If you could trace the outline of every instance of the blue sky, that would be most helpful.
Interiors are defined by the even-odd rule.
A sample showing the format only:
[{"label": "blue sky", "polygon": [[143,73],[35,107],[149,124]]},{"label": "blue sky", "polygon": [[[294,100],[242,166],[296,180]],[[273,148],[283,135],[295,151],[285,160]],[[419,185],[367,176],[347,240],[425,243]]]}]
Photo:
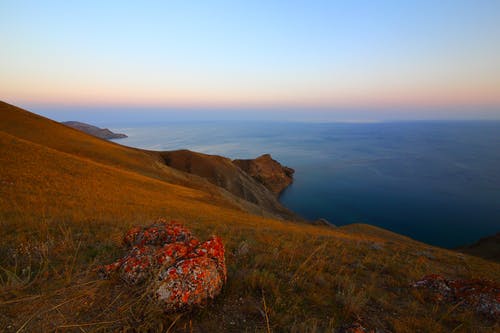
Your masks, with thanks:
[{"label": "blue sky", "polygon": [[398,119],[432,118],[437,113],[442,118],[500,118],[500,1],[164,1],[4,1],[0,2],[0,98],[33,110],[65,112],[87,110],[99,111],[148,109],[152,115],[177,110],[222,110],[234,117],[250,110],[274,110],[281,115],[301,113],[303,119],[319,113],[326,118],[351,118]]}]

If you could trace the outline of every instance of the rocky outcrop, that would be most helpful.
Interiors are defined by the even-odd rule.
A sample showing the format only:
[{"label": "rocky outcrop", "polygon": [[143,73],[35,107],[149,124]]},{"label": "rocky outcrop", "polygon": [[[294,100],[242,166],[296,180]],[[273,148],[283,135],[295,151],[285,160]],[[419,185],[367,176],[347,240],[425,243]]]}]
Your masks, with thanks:
[{"label": "rocky outcrop", "polygon": [[233,163],[271,191],[277,195],[278,195],[293,182],[294,169],[282,165],[272,158],[270,154],[265,154],[255,159],[237,159],[233,161]]},{"label": "rocky outcrop", "polygon": [[120,133],[115,133],[110,130],[106,128],[101,128],[88,124],[80,122],[74,121],[61,122],[65,125],[84,132],[91,135],[98,137],[102,139],[108,139],[106,140],[112,139],[127,138],[127,135]]},{"label": "rocky outcrop", "polygon": [[181,171],[199,176],[241,198],[260,207],[261,208],[272,213],[277,216],[286,219],[299,220],[300,218],[280,204],[275,193],[271,192],[263,183],[258,181],[229,159],[221,156],[204,154],[185,150],[179,150],[177,151],[169,151],[160,153],[166,165]]},{"label": "rocky outcrop", "polygon": [[438,302],[445,302],[472,309],[479,313],[496,320],[500,320],[500,285],[494,281],[477,279],[469,280],[449,280],[438,274],[432,274],[424,277],[412,285],[415,288],[425,288],[431,292],[431,300]]},{"label": "rocky outcrop", "polygon": [[160,219],[156,223],[146,227],[135,227],[128,231],[124,238],[124,243],[128,251],[126,255],[111,264],[100,267],[99,271],[102,277],[106,278],[114,274],[118,274],[122,280],[131,285],[147,282],[151,284],[151,295],[166,312],[176,311],[202,304],[208,299],[213,298],[219,294],[227,276],[224,253],[224,245],[219,237],[214,236],[206,242],[200,243],[197,238],[193,237],[190,231],[183,226],[179,224]]}]

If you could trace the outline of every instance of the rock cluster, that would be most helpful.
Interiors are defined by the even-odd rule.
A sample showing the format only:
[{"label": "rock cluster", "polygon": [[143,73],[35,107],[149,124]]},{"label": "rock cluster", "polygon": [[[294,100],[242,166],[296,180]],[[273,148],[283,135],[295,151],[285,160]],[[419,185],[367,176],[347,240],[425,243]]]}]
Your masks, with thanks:
[{"label": "rock cluster", "polygon": [[221,239],[215,236],[203,243],[193,236],[189,230],[180,224],[161,219],[148,227],[134,227],[127,232],[123,241],[128,250],[128,254],[111,264],[100,267],[100,272],[103,277],[108,277],[116,272],[126,283],[134,285],[148,281],[152,284],[153,297],[165,311],[169,312],[200,304],[208,299],[217,296],[226,280],[226,272],[224,252],[224,247]]},{"label": "rock cluster", "polygon": [[471,280],[449,280],[438,274],[432,274],[424,277],[420,280],[414,283],[412,287],[419,288],[425,288],[431,291],[434,301],[447,302],[457,304],[472,309],[493,319],[500,320],[500,285],[492,281],[488,280],[475,279]]}]

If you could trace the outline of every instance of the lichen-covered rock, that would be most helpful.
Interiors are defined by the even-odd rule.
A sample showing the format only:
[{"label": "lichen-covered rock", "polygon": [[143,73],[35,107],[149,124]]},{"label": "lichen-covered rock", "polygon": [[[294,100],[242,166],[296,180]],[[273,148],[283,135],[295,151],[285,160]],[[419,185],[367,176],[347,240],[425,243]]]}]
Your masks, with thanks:
[{"label": "lichen-covered rock", "polygon": [[424,276],[421,280],[415,282],[412,286],[416,288],[426,288],[432,292],[433,301],[454,303],[472,309],[478,313],[485,315],[496,320],[500,320],[500,286],[499,284],[489,280],[474,279],[470,280],[449,280],[438,274]]},{"label": "lichen-covered rock", "polygon": [[174,311],[186,307],[202,303],[206,298],[214,298],[219,292],[224,282],[223,278],[219,273],[216,262],[207,257],[196,257],[189,259],[183,260],[168,268],[160,272],[159,279],[155,287],[156,297],[166,311]]},{"label": "lichen-covered rock", "polygon": [[157,222],[149,226],[143,227],[137,226],[129,230],[124,237],[123,242],[127,247],[148,245],[161,246],[167,243],[182,242],[189,242],[193,237],[190,231],[179,223],[169,222],[164,219],[158,219]]},{"label": "lichen-covered rock", "polygon": [[124,238],[124,244],[129,250],[128,254],[111,264],[100,267],[100,272],[103,277],[116,273],[128,284],[136,284],[148,281],[152,284],[153,296],[164,310],[169,312],[195,305],[202,304],[206,299],[213,298],[220,293],[221,289],[227,278],[224,250],[224,245],[219,237],[214,236],[205,242],[201,243],[193,236],[189,230],[180,224],[160,219],[156,223],[146,227],[134,227],[127,232]]}]

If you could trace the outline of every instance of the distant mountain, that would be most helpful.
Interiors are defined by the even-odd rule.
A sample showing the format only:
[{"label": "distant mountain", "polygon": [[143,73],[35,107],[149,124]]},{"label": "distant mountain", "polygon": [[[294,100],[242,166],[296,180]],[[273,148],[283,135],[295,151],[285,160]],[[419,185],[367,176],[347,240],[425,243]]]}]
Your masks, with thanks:
[{"label": "distant mountain", "polygon": [[69,121],[61,123],[65,125],[84,132],[91,135],[96,136],[96,137],[109,140],[109,139],[113,139],[126,138],[127,135],[120,133],[115,133],[107,128],[101,128],[88,124],[76,121]]}]

